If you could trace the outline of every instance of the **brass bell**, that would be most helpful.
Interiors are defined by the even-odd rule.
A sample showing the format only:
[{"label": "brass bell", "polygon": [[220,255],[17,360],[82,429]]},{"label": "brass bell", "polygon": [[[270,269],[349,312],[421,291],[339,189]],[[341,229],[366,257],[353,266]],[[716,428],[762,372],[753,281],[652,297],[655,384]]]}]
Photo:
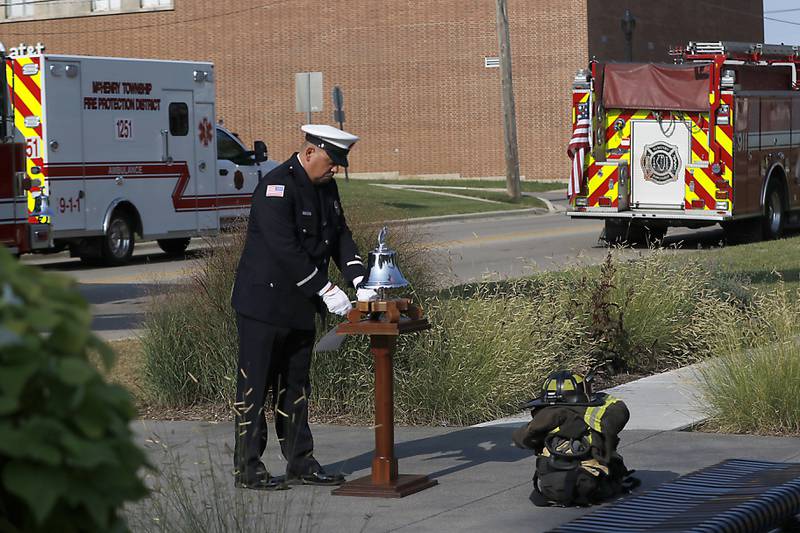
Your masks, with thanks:
[{"label": "brass bell", "polygon": [[405,287],[410,284],[404,277],[397,266],[396,261],[396,252],[386,245],[386,240],[387,228],[384,226],[380,231],[378,237],[378,245],[374,250],[369,253],[368,260],[369,275],[366,282],[361,287],[373,289],[385,289]]}]

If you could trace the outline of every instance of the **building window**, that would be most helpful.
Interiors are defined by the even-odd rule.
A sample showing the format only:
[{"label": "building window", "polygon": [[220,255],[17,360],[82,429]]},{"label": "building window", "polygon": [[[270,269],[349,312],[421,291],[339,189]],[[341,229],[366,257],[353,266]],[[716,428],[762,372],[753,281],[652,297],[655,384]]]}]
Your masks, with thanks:
[{"label": "building window", "polygon": [[189,120],[188,105],[185,103],[177,102],[169,103],[169,120],[170,134],[174,136],[185,136],[188,134],[189,124]]},{"label": "building window", "polygon": [[6,17],[11,18],[28,17],[33,16],[34,3],[30,0],[9,0],[6,4]]},{"label": "building window", "polygon": [[166,8],[168,7],[172,7],[173,3],[173,0],[141,0],[141,8],[158,8],[162,7]]},{"label": "building window", "polygon": [[121,6],[121,0],[92,0],[92,12],[115,11],[120,10]]}]

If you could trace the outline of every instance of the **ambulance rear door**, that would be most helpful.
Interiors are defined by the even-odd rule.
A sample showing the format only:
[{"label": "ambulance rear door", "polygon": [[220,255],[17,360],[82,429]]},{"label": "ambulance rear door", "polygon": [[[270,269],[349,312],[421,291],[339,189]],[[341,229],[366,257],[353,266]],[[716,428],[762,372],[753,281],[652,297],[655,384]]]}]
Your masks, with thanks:
[{"label": "ambulance rear door", "polygon": [[46,169],[44,173],[48,183],[49,204],[55,238],[82,234],[86,227],[86,216],[87,208],[84,165],[85,159],[83,140],[84,118],[82,107],[82,90],[81,86],[84,66],[80,60],[63,58],[53,59],[45,56],[41,77],[44,81],[42,94],[43,100],[43,115],[42,126],[44,138],[39,142],[35,135],[26,138],[29,161],[42,161],[38,166]]},{"label": "ambulance rear door", "polygon": [[196,153],[197,138],[194,94],[192,90],[164,89],[163,94],[162,110],[166,110],[169,127],[161,131],[163,146],[162,158],[166,165],[181,175],[176,186],[173,200],[175,215],[158,227],[150,226],[151,233],[166,237],[168,232],[177,232],[198,229],[198,173]]}]

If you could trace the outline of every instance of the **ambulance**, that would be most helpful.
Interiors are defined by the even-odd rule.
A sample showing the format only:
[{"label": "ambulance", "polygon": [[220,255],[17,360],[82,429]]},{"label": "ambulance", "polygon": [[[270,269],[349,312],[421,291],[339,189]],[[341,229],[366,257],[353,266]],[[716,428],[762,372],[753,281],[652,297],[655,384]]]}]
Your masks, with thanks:
[{"label": "ambulance", "polygon": [[675,64],[590,62],[589,68],[579,70],[572,87],[572,137],[567,151],[572,160],[568,215],[572,217],[605,220],[604,239],[610,242],[659,241],[673,225],[695,228],[720,224],[729,242],[742,242],[762,238],[778,238],[789,224],[797,224],[800,211],[800,87],[797,76],[800,54],[798,46],[729,42],[693,42],[672,51]]},{"label": "ambulance", "polygon": [[87,262],[120,265],[130,261],[136,239],[155,240],[166,253],[177,254],[184,252],[192,237],[217,233],[232,220],[247,214],[251,195],[261,176],[278,165],[267,158],[266,143],[257,140],[250,150],[233,133],[217,123],[215,111],[215,75],[212,63],[39,54],[13,57],[2,56],[6,75],[0,77],[0,178],[0,242],[16,254],[69,250],[71,254]]}]

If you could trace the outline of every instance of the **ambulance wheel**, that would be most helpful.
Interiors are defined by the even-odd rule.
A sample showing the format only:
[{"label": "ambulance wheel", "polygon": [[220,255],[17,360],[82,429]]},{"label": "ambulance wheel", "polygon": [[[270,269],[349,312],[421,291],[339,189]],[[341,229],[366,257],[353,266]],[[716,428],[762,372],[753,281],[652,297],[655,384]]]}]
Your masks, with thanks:
[{"label": "ambulance wheel", "polygon": [[783,232],[785,220],[785,214],[783,196],[779,184],[773,180],[768,189],[765,200],[765,208],[762,229],[763,227],[763,238],[769,240],[780,238]]},{"label": "ambulance wheel", "polygon": [[118,211],[112,214],[106,234],[102,239],[101,246],[101,253],[104,263],[111,266],[127,264],[132,256],[134,248],[134,234],[133,225],[126,213]]},{"label": "ambulance wheel", "polygon": [[190,238],[178,238],[176,239],[160,239],[156,241],[158,245],[166,254],[175,256],[184,254],[190,242]]}]

